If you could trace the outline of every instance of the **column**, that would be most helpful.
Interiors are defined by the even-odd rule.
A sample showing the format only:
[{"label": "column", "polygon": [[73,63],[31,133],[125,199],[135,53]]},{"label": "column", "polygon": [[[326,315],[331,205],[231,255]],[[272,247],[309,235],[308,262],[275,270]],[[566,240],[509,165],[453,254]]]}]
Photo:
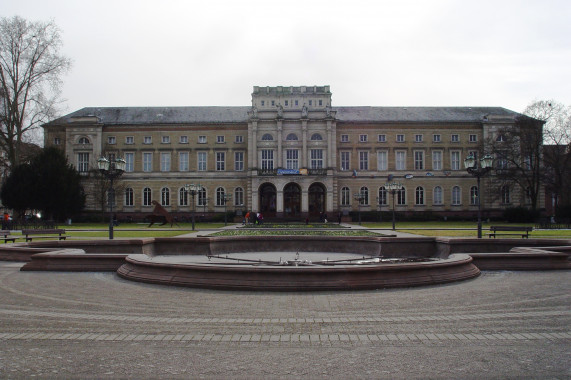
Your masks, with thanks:
[{"label": "column", "polygon": [[307,168],[309,167],[307,159],[307,120],[302,120],[302,146],[301,159],[301,163],[300,167],[303,168]]},{"label": "column", "polygon": [[282,161],[283,161],[282,152],[282,124],[283,124],[282,120],[278,120],[277,123],[277,137],[278,141],[277,158],[277,168],[283,168]]}]

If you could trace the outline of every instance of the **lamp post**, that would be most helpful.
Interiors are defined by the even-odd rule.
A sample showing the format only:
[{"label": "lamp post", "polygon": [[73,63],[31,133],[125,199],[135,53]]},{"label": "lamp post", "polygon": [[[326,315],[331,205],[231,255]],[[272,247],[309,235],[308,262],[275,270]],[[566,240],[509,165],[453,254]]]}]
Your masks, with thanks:
[{"label": "lamp post", "polygon": [[100,173],[110,180],[110,186],[108,190],[108,200],[110,213],[109,232],[109,239],[112,240],[113,238],[113,229],[114,225],[113,220],[113,214],[114,192],[113,183],[114,179],[120,177],[124,172],[126,168],[126,162],[123,158],[113,159],[108,159],[102,156],[98,161],[98,166]]},{"label": "lamp post", "polygon": [[392,197],[392,229],[394,232],[396,223],[395,212],[395,196],[396,192],[401,190],[402,188],[402,184],[397,182],[393,182],[389,183],[385,183],[385,188],[386,189],[391,193]]},{"label": "lamp post", "polygon": [[225,227],[227,224],[227,201],[231,200],[232,196],[231,194],[226,193],[225,192],[223,196],[224,206],[224,217]]},{"label": "lamp post", "polygon": [[186,193],[191,195],[192,197],[192,202],[193,206],[192,211],[192,229],[194,232],[195,228],[195,211],[196,207],[195,198],[196,194],[202,189],[202,187],[200,183],[198,184],[185,184],[184,186]]},{"label": "lamp post", "polygon": [[358,192],[360,193],[354,193],[354,198],[358,203],[358,222],[360,226],[361,224],[361,207],[363,202],[365,198],[365,194],[362,192]]},{"label": "lamp post", "polygon": [[492,169],[493,163],[493,159],[490,155],[486,155],[479,160],[479,166],[478,161],[471,153],[464,161],[465,167],[468,173],[477,178],[477,194],[478,216],[478,224],[477,229],[478,239],[482,238],[481,206],[480,178],[486,174]]}]

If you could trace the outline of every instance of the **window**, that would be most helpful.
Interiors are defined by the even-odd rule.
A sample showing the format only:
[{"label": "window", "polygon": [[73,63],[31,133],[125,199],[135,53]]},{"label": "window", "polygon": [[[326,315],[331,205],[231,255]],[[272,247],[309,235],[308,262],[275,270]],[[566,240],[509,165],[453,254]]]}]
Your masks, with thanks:
[{"label": "window", "polygon": [[451,137],[451,142],[459,142],[459,135],[457,134],[452,134]]},{"label": "window", "polygon": [[322,169],[323,167],[323,150],[319,149],[311,149],[310,152],[310,165],[311,169]]},{"label": "window", "polygon": [[381,205],[387,205],[387,191],[384,186],[382,186],[379,188],[378,195],[378,204]]},{"label": "window", "polygon": [[347,187],[343,187],[341,190],[341,205],[344,206],[349,206],[350,204],[350,189]]},{"label": "window", "polygon": [[439,134],[434,134],[433,137],[433,142],[437,142],[435,143],[441,142],[441,135]]},{"label": "window", "polygon": [[285,106],[289,106],[289,101],[287,100],[285,100]]},{"label": "window", "polygon": [[478,151],[469,151],[468,154],[468,156],[472,155],[473,156],[475,160],[479,160],[478,159],[479,156]]},{"label": "window", "polygon": [[367,151],[360,151],[359,154],[359,170],[369,170],[369,155]]},{"label": "window", "polygon": [[403,142],[405,141],[405,137],[404,134],[397,134],[396,137],[396,141],[399,142]]},{"label": "window", "polygon": [[243,171],[244,169],[244,152],[235,152],[234,162],[235,166],[235,171]]},{"label": "window", "polygon": [[384,142],[382,143],[386,142],[386,135],[384,134],[379,134],[378,137],[378,142]]},{"label": "window", "polygon": [[164,144],[169,144],[170,142],[170,136],[162,136],[161,138],[161,142]]},{"label": "window", "polygon": [[207,142],[207,137],[203,135],[202,136],[198,136],[198,143],[201,144],[206,144]]},{"label": "window", "polygon": [[263,149],[265,150],[261,150],[261,166],[263,170],[273,170],[274,166],[274,152],[273,150]]},{"label": "window", "polygon": [[236,135],[235,138],[235,143],[243,143],[244,139],[243,141],[243,136],[241,135]]},{"label": "window", "polygon": [[169,206],[170,204],[170,191],[167,187],[161,189],[161,205],[164,206]]},{"label": "window", "polygon": [[312,106],[312,100],[309,100],[309,106]]},{"label": "window", "polygon": [[350,152],[344,151],[342,151],[341,154],[341,170],[344,171],[350,170]]},{"label": "window", "polygon": [[287,135],[286,140],[289,141],[296,141],[298,140],[298,136],[294,133],[291,133]]},{"label": "window", "polygon": [[458,151],[452,151],[451,154],[451,170],[460,170],[460,152]]},{"label": "window", "polygon": [[500,191],[501,193],[501,200],[502,204],[510,204],[510,191],[509,186],[505,185],[503,186],[502,186]]},{"label": "window", "polygon": [[368,135],[364,134],[361,134],[359,137],[359,141],[362,142],[367,142],[368,140]]},{"label": "window", "polygon": [[313,133],[315,134],[312,134],[310,139],[313,141],[321,141],[323,140],[322,136],[318,133]]},{"label": "window", "polygon": [[225,136],[223,135],[218,135],[217,138],[217,143],[225,143]]},{"label": "window", "polygon": [[206,171],[207,169],[207,152],[198,152],[197,155],[197,170],[200,171]]},{"label": "window", "polygon": [[477,142],[477,135],[475,134],[470,134],[469,137],[469,142]]},{"label": "window", "polygon": [[265,102],[263,99],[261,102],[261,106],[265,106]]},{"label": "window", "polygon": [[299,169],[298,159],[299,151],[295,149],[287,149],[286,152],[286,169],[295,169],[293,170]]},{"label": "window", "polygon": [[261,139],[263,141],[273,141],[273,136],[271,134],[267,133],[263,135]]},{"label": "window", "polygon": [[150,136],[144,136],[143,143],[144,144],[152,144],[152,137]]},{"label": "window", "polygon": [[114,136],[108,136],[108,141],[107,139],[108,144],[113,145],[117,144],[116,143],[116,137]]},{"label": "window", "polygon": [[461,190],[459,186],[454,186],[452,189],[452,205],[461,205]]},{"label": "window", "polygon": [[295,102],[295,106],[298,106],[299,102],[298,104],[298,100],[295,100],[294,104]]},{"label": "window", "polygon": [[414,154],[415,166],[415,170],[424,170],[424,151],[415,151]]},{"label": "window", "polygon": [[378,151],[377,154],[377,170],[381,171],[385,171],[388,170],[388,152],[386,151]]},{"label": "window", "polygon": [[506,140],[506,139],[503,133],[499,133],[496,138],[496,142],[505,142]]},{"label": "window", "polygon": [[206,206],[208,201],[206,189],[203,186],[202,189],[197,192],[197,196],[198,206]]},{"label": "window", "polygon": [[470,204],[473,205],[478,205],[478,190],[477,186],[472,186],[470,189]]},{"label": "window", "polygon": [[406,190],[403,186],[401,189],[402,190],[397,191],[397,205],[406,205]]},{"label": "window", "polygon": [[443,194],[442,187],[438,186],[437,185],[434,189],[433,194],[433,204],[436,205],[442,205],[443,203]]},{"label": "window", "polygon": [[222,187],[218,187],[216,190],[216,206],[224,206],[225,204],[225,191]]},{"label": "window", "polygon": [[125,153],[125,158],[126,164],[125,171],[128,172],[133,172],[134,170],[134,153],[128,152],[129,153]]},{"label": "window", "polygon": [[183,172],[184,171],[189,171],[189,153],[187,152],[179,152],[179,171]]},{"label": "window", "polygon": [[78,142],[79,144],[84,145],[90,144],[90,143],[89,139],[85,137],[80,137],[82,138],[79,138]]},{"label": "window", "polygon": [[438,150],[434,150],[436,151],[432,151],[432,170],[442,170],[442,151]]},{"label": "window", "polygon": [[345,134],[343,135],[341,135],[341,142],[349,142],[349,135]]},{"label": "window", "polygon": [[219,171],[225,171],[225,152],[216,152],[216,170]]},{"label": "window", "polygon": [[179,141],[179,143],[183,144],[187,144],[189,143],[188,136],[184,135],[185,136],[180,136]]},{"label": "window", "polygon": [[143,152],[143,171],[146,172],[151,172],[152,170],[152,165],[153,153],[151,152]]},{"label": "window", "polygon": [[243,206],[244,204],[244,192],[243,188],[239,187],[237,187],[234,192],[234,205],[237,206]]},{"label": "window", "polygon": [[422,142],[423,140],[423,135],[421,134],[416,134],[415,137],[415,142]]},{"label": "window", "polygon": [[57,138],[54,138],[54,145],[60,145],[61,143],[61,139],[59,137],[55,137]]},{"label": "window", "polygon": [[495,159],[496,165],[496,170],[499,170],[508,169],[509,166],[507,158],[507,152],[498,152],[496,156],[496,161]]},{"label": "window", "polygon": [[167,172],[171,170],[171,153],[169,152],[161,152],[160,156],[161,160],[161,165],[160,165],[162,173],[163,172]]},{"label": "window", "polygon": [[273,100],[271,100],[271,106],[275,106],[275,101]]},{"label": "window", "polygon": [[366,186],[362,186],[364,187],[361,187],[359,193],[360,193],[362,197],[361,196],[359,205],[369,205],[369,192],[367,187]]},{"label": "window", "polygon": [[182,206],[188,206],[188,193],[183,186],[179,190],[179,205]]},{"label": "window", "polygon": [[406,151],[396,151],[395,154],[395,170],[406,170]]},{"label": "window", "polygon": [[89,153],[78,153],[77,156],[77,166],[78,172],[83,173],[85,173],[89,171]]},{"label": "window", "polygon": [[125,140],[125,144],[127,145],[131,145],[134,144],[134,137],[132,136],[126,136]]},{"label": "window", "polygon": [[124,205],[127,206],[134,206],[134,193],[132,188],[126,188],[125,191]]},{"label": "window", "polygon": [[417,186],[415,192],[415,204],[418,205],[424,205],[424,188],[421,186]]},{"label": "window", "polygon": [[322,100],[321,99],[317,102],[319,102],[319,106],[322,106]]},{"label": "window", "polygon": [[143,206],[151,206],[152,198],[152,192],[150,188],[144,188],[143,191]]}]

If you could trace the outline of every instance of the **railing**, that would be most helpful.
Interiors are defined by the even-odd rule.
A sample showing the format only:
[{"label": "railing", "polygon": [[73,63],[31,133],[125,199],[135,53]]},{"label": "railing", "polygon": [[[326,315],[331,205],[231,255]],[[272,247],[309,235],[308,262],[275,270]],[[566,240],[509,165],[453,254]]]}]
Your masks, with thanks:
[{"label": "railing", "polygon": [[289,175],[300,175],[321,176],[327,176],[327,169],[302,169],[296,170],[274,169],[257,169],[257,176],[266,176]]}]

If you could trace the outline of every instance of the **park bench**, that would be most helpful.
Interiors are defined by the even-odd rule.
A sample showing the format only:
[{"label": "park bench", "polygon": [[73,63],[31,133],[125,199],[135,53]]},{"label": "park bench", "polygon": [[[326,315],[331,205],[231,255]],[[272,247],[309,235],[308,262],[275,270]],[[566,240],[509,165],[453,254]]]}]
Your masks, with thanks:
[{"label": "park bench", "polygon": [[58,240],[65,240],[67,236],[65,234],[65,229],[35,229],[33,230],[22,230],[22,235],[25,235],[26,242],[32,241],[32,239],[36,238],[40,238],[44,239],[49,238],[58,238]]},{"label": "park bench", "polygon": [[533,227],[509,226],[490,226],[490,230],[489,237],[496,237],[496,235],[521,235],[522,238],[529,238],[529,234],[533,229]]},{"label": "park bench", "polygon": [[10,232],[12,231],[6,230],[0,230],[0,239],[3,239],[5,243],[8,243],[9,241],[14,242],[18,238],[16,237],[10,236]]}]

